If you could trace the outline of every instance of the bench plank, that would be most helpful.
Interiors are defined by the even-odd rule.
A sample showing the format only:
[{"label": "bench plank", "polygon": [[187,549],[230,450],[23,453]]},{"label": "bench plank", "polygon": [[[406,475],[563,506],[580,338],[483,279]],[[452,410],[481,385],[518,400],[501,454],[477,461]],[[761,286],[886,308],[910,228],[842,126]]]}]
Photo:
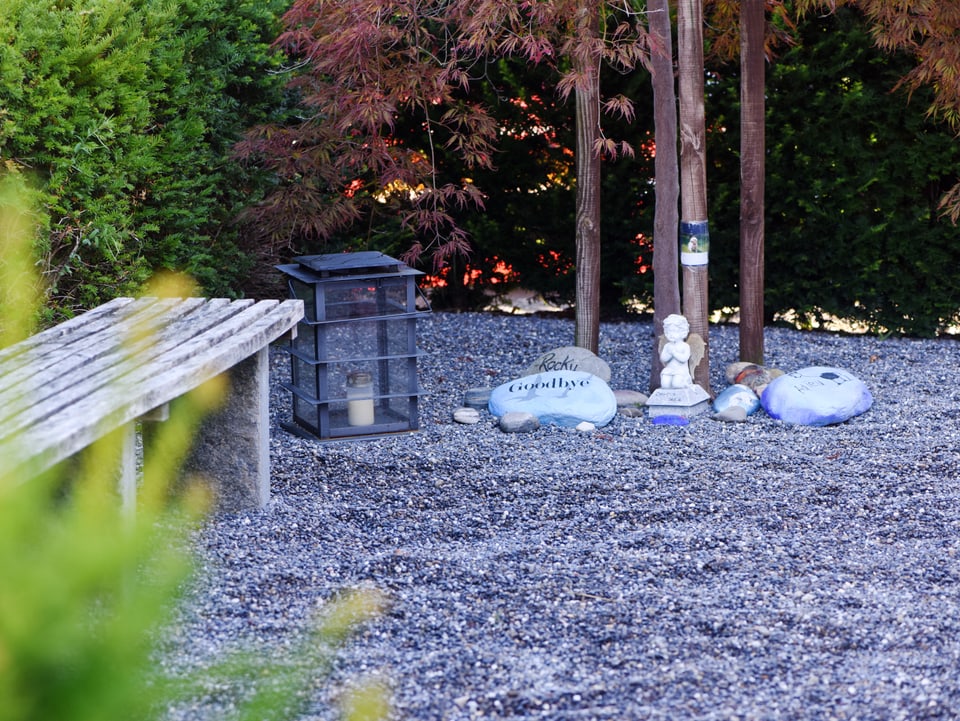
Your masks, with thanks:
[{"label": "bench plank", "polygon": [[[171,319],[203,303],[203,299],[191,299],[177,303],[175,299],[143,299],[109,314],[92,312],[69,321],[71,328],[66,332],[52,333],[45,331],[12,348],[23,351],[0,360],[0,409],[6,409],[8,413],[16,414],[25,403],[31,405],[42,401],[44,397],[62,392],[62,388],[73,386],[96,376],[100,369],[120,362],[123,358],[119,353],[124,338],[134,337],[135,327],[146,327],[164,313]],[[0,423],[6,422],[6,417],[0,414]]]},{"label": "bench plank", "polygon": [[[0,455],[7,470],[21,467],[37,473],[71,456],[109,432],[174,399],[253,356],[295,326],[303,314],[302,300],[241,301],[192,299],[138,300],[125,299],[111,302],[0,353]],[[144,334],[144,324],[153,330]]]},{"label": "bench plank", "polygon": [[[38,359],[36,373],[25,378],[15,375],[10,381],[16,383],[16,390],[6,394],[0,391],[0,406],[7,409],[12,418],[0,417],[6,431],[13,431],[59,413],[65,408],[104,389],[111,395],[118,384],[136,383],[145,370],[155,371],[157,361],[166,366],[183,360],[183,346],[188,342],[222,343],[230,334],[228,323],[241,312],[250,307],[250,303],[236,302],[231,309],[210,308],[218,313],[194,314],[188,317],[197,321],[189,324],[177,316],[178,307],[171,307],[173,322],[154,333],[147,333],[147,326],[125,323],[118,329],[110,328],[100,332],[95,342],[87,339],[79,345],[70,343],[67,347],[73,351],[57,366],[50,367]],[[62,359],[60,348],[51,350],[50,355]],[[18,393],[22,400],[18,407],[13,393]],[[257,315],[265,310],[262,306],[252,312]]]}]

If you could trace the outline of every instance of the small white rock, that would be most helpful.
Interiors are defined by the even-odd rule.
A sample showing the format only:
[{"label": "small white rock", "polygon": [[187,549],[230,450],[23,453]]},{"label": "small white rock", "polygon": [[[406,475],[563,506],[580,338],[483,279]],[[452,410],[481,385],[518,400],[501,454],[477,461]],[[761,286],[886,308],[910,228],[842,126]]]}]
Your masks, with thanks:
[{"label": "small white rock", "polygon": [[592,423],[587,421],[583,421],[576,426],[576,431],[583,433],[587,433],[592,432],[596,430],[596,426]]},{"label": "small white rock", "polygon": [[479,422],[481,418],[478,410],[471,407],[462,407],[454,411],[453,417],[454,421],[463,424],[475,424]]}]

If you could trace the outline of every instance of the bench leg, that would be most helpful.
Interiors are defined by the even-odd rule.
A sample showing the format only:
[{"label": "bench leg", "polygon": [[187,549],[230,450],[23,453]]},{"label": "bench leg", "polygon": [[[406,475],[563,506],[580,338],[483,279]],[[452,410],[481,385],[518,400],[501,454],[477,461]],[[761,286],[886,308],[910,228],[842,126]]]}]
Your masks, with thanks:
[{"label": "bench leg", "polygon": [[128,422],[118,431],[123,434],[121,441],[120,456],[118,464],[118,487],[122,511],[127,518],[131,520],[135,514],[138,476],[136,451],[137,441],[137,430],[135,422]]},{"label": "bench leg", "polygon": [[186,476],[197,474],[208,481],[215,496],[217,510],[229,512],[261,508],[268,502],[270,483],[269,452],[269,368],[268,349],[264,347],[254,355],[238,364],[229,373],[230,391],[224,407],[204,420],[183,470]]}]

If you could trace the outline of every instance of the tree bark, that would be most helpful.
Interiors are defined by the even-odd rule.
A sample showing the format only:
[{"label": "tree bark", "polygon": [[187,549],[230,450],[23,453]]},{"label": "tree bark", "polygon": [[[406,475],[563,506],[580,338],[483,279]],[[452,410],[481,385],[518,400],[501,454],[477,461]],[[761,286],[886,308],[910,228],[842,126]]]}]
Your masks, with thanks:
[{"label": "tree bark", "polygon": [[[705,132],[703,41],[703,23],[702,0],[679,0],[678,16],[679,96],[681,198],[681,237],[685,224],[695,228],[700,240],[699,250],[703,251],[705,241],[708,249]],[[683,288],[683,312],[690,325],[691,332],[701,336],[705,344],[703,357],[694,370],[694,381],[711,394],[709,372],[709,333],[708,266],[707,262],[685,263],[681,252]]]},{"label": "tree bark", "polygon": [[740,315],[739,338],[740,360],[760,364],[764,363],[764,226],[765,156],[765,64],[764,49],[765,19],[764,2],[741,2],[741,198],[740,221]]},{"label": "tree bark", "polygon": [[669,315],[681,313],[678,240],[679,214],[679,172],[677,152],[677,114],[671,25],[669,0],[649,0],[649,31],[656,45],[651,56],[651,69],[654,104],[655,142],[655,203],[653,260],[654,282],[654,333],[649,390],[654,390],[660,387],[660,374],[663,367],[658,349],[659,338],[663,333],[663,319]]},{"label": "tree bark", "polygon": [[[581,52],[574,56],[575,69],[582,79],[575,89],[576,117],[576,277],[575,344],[597,353],[599,348],[600,278],[600,156],[595,147],[599,134],[600,93],[598,59],[590,52]],[[586,0],[579,5],[577,23],[581,41],[591,46],[599,31],[599,10],[595,0]]]}]

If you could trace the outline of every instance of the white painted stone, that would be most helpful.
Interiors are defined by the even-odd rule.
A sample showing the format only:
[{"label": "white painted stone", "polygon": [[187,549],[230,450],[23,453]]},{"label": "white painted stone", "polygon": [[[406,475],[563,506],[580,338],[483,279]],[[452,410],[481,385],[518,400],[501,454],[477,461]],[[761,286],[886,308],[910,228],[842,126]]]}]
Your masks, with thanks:
[{"label": "white painted stone", "polygon": [[582,421],[589,421],[599,427],[606,425],[616,414],[616,402],[613,392],[603,380],[593,374],[577,371],[558,371],[527,376],[502,384],[493,390],[489,404],[489,411],[496,416],[518,411],[531,413],[543,423],[573,428]]},{"label": "white painted stone", "polygon": [[760,400],[756,393],[748,386],[741,384],[734,384],[723,390],[714,400],[712,405],[715,412],[721,413],[733,406],[737,406],[742,407],[747,415],[750,415],[760,408]]}]

